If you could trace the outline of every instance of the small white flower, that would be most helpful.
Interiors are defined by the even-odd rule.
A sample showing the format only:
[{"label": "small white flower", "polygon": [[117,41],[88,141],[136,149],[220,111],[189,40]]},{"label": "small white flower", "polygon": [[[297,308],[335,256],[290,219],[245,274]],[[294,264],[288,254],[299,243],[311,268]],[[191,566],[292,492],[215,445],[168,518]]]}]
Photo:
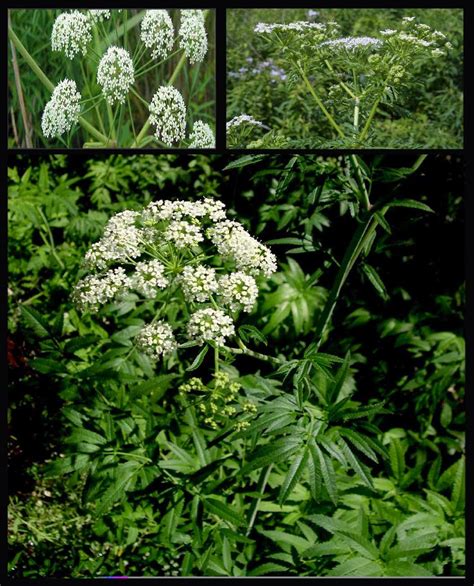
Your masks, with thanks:
[{"label": "small white flower", "polygon": [[319,45],[321,47],[327,46],[337,48],[344,48],[353,51],[360,48],[370,47],[371,48],[380,48],[384,42],[379,39],[374,38],[366,36],[360,37],[347,37],[329,40],[324,42]]},{"label": "small white flower", "polygon": [[277,270],[276,256],[269,249],[254,238],[237,222],[226,220],[218,223],[207,231],[207,235],[216,246],[220,254],[225,257],[232,259],[238,269],[256,276],[260,274],[268,276]]},{"label": "small white flower", "polygon": [[113,262],[125,261],[136,258],[142,254],[143,240],[143,230],[137,226],[137,222],[141,216],[139,212],[135,212],[130,210],[126,210],[111,217],[104,228],[104,234],[102,238],[91,245],[84,258],[84,265],[90,269],[102,269]]},{"label": "small white flower", "polygon": [[87,11],[87,15],[92,23],[96,24],[97,23],[110,19],[111,15],[111,11],[108,9],[92,9],[94,10],[89,10]]},{"label": "small white flower", "polygon": [[235,331],[234,323],[230,317],[221,310],[211,308],[207,308],[196,311],[191,317],[188,323],[187,332],[190,339],[194,340],[201,345],[207,342],[213,342],[219,346],[224,345],[226,338],[234,335]]},{"label": "small white flower", "polygon": [[208,43],[205,25],[204,13],[202,10],[188,9],[184,9],[180,11],[181,19],[181,24],[178,32],[180,39],[180,48],[183,49],[191,64],[203,61],[208,49]]},{"label": "small white flower", "polygon": [[261,127],[265,127],[263,123],[255,119],[252,115],[243,114],[233,118],[226,123],[226,127],[227,131],[242,124],[246,123]]},{"label": "small white flower", "polygon": [[73,293],[73,300],[80,310],[95,312],[99,310],[100,306],[114,299],[120,293],[125,291],[129,284],[128,278],[124,269],[119,267],[98,275],[88,275],[83,279],[77,283]]},{"label": "small white flower", "polygon": [[185,138],[186,118],[186,107],[182,96],[178,90],[171,86],[161,86],[154,95],[149,107],[150,113],[150,122],[155,128],[155,136],[157,140],[160,140],[168,146],[179,142]]},{"label": "small white flower", "polygon": [[393,29],[385,29],[381,31],[380,30],[380,34],[384,36],[392,36],[397,33],[397,31]]},{"label": "small white flower", "polygon": [[41,123],[43,134],[48,138],[59,136],[70,131],[72,127],[78,120],[80,112],[80,103],[81,95],[78,91],[75,81],[67,79],[63,79],[55,88],[52,95],[43,112]]},{"label": "small white flower", "polygon": [[179,248],[194,247],[204,240],[202,233],[198,225],[182,220],[175,220],[170,223],[163,235],[164,239],[173,242],[176,247]]},{"label": "small white flower", "polygon": [[99,63],[97,74],[97,81],[100,86],[107,102],[112,105],[116,102],[123,103],[135,80],[135,75],[133,63],[129,53],[125,49],[114,46],[111,46],[102,57]]},{"label": "small white flower", "polygon": [[184,295],[188,301],[207,302],[217,290],[217,282],[215,269],[200,265],[198,266],[186,266],[181,274],[179,279]]},{"label": "small white flower", "polygon": [[73,59],[78,53],[86,54],[88,43],[92,40],[91,23],[87,16],[76,10],[69,12],[60,14],[54,22],[51,37],[52,51],[63,51],[69,59]]},{"label": "small white flower", "polygon": [[258,296],[258,288],[255,279],[251,276],[239,271],[221,277],[218,282],[220,295],[224,304],[229,307],[232,311],[241,311],[250,312],[254,306]]},{"label": "small white flower", "polygon": [[152,50],[151,54],[154,59],[160,57],[164,58],[168,56],[173,47],[174,39],[174,28],[171,18],[166,10],[162,9],[156,9],[154,10],[147,10],[141,24],[141,30],[140,37],[142,41],[147,48]]},{"label": "small white flower", "polygon": [[164,276],[165,267],[160,261],[153,259],[154,260],[137,263],[134,274],[131,278],[131,286],[145,297],[150,298],[156,297],[157,289],[163,289],[169,284],[169,280]]},{"label": "small white flower", "polygon": [[214,134],[210,126],[206,123],[200,120],[198,120],[194,123],[192,131],[190,135],[190,143],[189,147],[192,148],[204,149],[205,148],[215,148],[215,139]]},{"label": "small white flower", "polygon": [[136,337],[135,341],[138,348],[155,361],[173,352],[178,347],[171,326],[167,323],[161,320],[157,322],[145,325]]}]

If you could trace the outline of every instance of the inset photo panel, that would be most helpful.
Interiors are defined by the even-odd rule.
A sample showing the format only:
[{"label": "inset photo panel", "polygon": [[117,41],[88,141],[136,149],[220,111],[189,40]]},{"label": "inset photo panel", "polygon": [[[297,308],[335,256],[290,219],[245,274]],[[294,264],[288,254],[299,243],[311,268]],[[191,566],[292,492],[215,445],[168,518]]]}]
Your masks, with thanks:
[{"label": "inset photo panel", "polygon": [[9,11],[8,128],[8,148],[104,148],[215,149],[215,9],[132,9],[15,9]]},{"label": "inset photo panel", "polygon": [[227,112],[226,135],[228,149],[463,149],[463,10],[459,8],[428,9],[424,8],[370,8],[290,9],[227,9]]}]

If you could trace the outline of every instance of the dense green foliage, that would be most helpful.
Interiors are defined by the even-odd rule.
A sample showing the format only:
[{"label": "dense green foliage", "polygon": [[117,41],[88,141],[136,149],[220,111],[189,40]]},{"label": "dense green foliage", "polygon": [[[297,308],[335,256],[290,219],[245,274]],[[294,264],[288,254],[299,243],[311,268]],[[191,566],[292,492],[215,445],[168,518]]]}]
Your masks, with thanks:
[{"label": "dense green foliage", "polygon": [[[464,574],[464,307],[462,160],[444,155],[328,158],[253,155],[228,162],[224,157],[149,156],[89,158],[62,156],[12,157],[9,167],[9,446],[10,468],[9,545],[11,577],[94,577],[100,575],[341,576],[460,575]],[[230,213],[276,252],[280,269],[262,285],[258,308],[238,324],[243,354],[212,353],[190,347],[176,360],[154,366],[134,348],[133,337],[145,310],[133,302],[111,304],[95,316],[79,314],[69,299],[86,249],[99,238],[109,215],[124,209],[136,209],[157,198],[196,199],[204,195],[223,199]],[[205,422],[206,409],[220,401],[214,427]],[[224,413],[228,405],[236,409],[232,417]]]},{"label": "dense green foliage", "polygon": [[[243,148],[433,148],[461,148],[463,143],[463,13],[461,9],[418,9],[396,8],[387,9],[323,8],[316,11],[301,9],[236,9],[227,11],[227,119],[247,113],[263,124],[264,128],[248,124],[241,125],[241,134],[228,133],[228,146]],[[399,30],[405,17],[415,17],[416,21],[443,33],[452,46],[443,57],[433,58],[430,50],[422,51],[414,58],[395,54],[379,62],[371,61],[379,57],[369,50],[343,51],[332,48],[320,56],[314,39],[318,32],[310,30],[303,35],[280,32],[262,35],[253,31],[258,23],[292,23],[298,21],[327,24],[335,21],[339,25],[338,36],[373,37],[386,40],[381,31]],[[335,132],[319,103],[318,99],[337,123],[341,133]],[[402,78],[386,76],[385,69],[395,65],[401,71]],[[363,97],[356,113],[352,92]],[[371,105],[378,104],[366,133],[363,127],[372,114]],[[352,126],[356,127],[358,138],[352,138]]]},{"label": "dense green foliage", "polygon": [[[9,12],[8,118],[10,147],[67,147],[71,148],[94,147],[162,147],[163,143],[153,140],[148,123],[150,101],[160,86],[173,85],[181,94],[187,109],[186,118],[187,129],[191,130],[197,119],[207,123],[215,132],[215,17],[213,9],[207,12],[206,19],[208,49],[204,60],[191,64],[180,49],[177,41],[180,19],[180,10],[169,11],[175,30],[175,44],[166,58],[153,58],[141,39],[140,32],[145,11],[137,9],[111,10],[111,18],[98,23],[93,30],[93,41],[89,43],[86,55],[78,54],[69,60],[63,52],[52,50],[52,30],[57,16],[66,13],[65,9],[16,9]],[[69,132],[54,138],[45,138],[41,123],[43,112],[52,94],[52,87],[47,86],[48,82],[54,86],[66,78],[75,81],[81,96],[81,116],[89,125],[76,124]],[[97,79],[98,65],[107,48],[114,45],[127,50],[132,58],[135,72],[135,81],[125,101],[110,108],[101,97],[101,89]],[[91,126],[102,134],[104,141],[89,131]],[[176,146],[189,147],[187,138]],[[24,53],[20,49],[18,43],[13,42],[14,37],[23,45]]]}]

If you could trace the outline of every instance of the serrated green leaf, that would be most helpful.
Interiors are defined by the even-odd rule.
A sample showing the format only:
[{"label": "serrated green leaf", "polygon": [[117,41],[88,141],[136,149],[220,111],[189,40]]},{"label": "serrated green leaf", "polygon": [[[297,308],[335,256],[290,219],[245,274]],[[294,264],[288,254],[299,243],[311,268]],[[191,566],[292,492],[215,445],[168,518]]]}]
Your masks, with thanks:
[{"label": "serrated green leaf", "polygon": [[299,449],[301,445],[300,441],[292,438],[284,438],[258,448],[250,455],[248,463],[242,468],[241,472],[242,476],[251,471],[268,465],[272,463],[277,464],[285,460],[295,453]]},{"label": "serrated green leaf", "polygon": [[380,276],[374,267],[366,263],[361,265],[363,271],[366,275],[369,281],[373,286],[377,292],[384,300],[388,299],[388,294],[385,286]]},{"label": "serrated green leaf", "polygon": [[339,431],[340,435],[344,436],[354,447],[368,457],[368,458],[377,463],[378,459],[376,454],[369,444],[365,436],[351,429],[340,428]]},{"label": "serrated green leaf", "polygon": [[339,442],[343,451],[343,452],[349,463],[358,476],[364,483],[367,486],[371,489],[374,489],[373,481],[367,468],[357,457],[353,452],[349,446],[341,436]]},{"label": "serrated green leaf", "polygon": [[27,325],[31,328],[38,338],[42,338],[51,337],[48,324],[45,321],[39,312],[32,308],[24,305],[20,305],[21,316]]},{"label": "serrated green leaf", "polygon": [[103,494],[99,500],[96,510],[96,515],[100,516],[109,511],[114,503],[121,499],[125,493],[128,485],[143,465],[136,462],[130,461],[123,464],[121,464],[116,468],[114,481],[112,483]]},{"label": "serrated green leaf", "polygon": [[233,508],[219,500],[210,497],[206,497],[203,501],[204,507],[209,513],[213,514],[226,521],[228,521],[237,526],[243,526],[247,524],[245,518],[240,515],[240,513]]},{"label": "serrated green leaf", "polygon": [[287,499],[295,486],[301,477],[305,468],[308,457],[308,452],[306,448],[302,453],[296,454],[294,459],[282,484],[279,496],[279,505],[283,504]]},{"label": "serrated green leaf", "polygon": [[321,472],[322,478],[330,499],[336,505],[338,499],[334,468],[332,462],[329,457],[325,456],[313,438],[309,443],[309,447],[312,453],[314,459],[318,459]]},{"label": "serrated green leaf", "polygon": [[434,213],[434,210],[428,206],[428,205],[413,199],[405,199],[401,200],[394,200],[386,204],[387,207],[404,207],[416,209],[432,213]]}]

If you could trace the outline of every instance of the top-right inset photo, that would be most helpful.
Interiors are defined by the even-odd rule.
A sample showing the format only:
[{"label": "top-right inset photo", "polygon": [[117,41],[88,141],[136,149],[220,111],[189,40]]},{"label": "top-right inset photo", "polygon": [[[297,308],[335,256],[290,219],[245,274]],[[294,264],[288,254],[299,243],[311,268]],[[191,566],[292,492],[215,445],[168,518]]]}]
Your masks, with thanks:
[{"label": "top-right inset photo", "polygon": [[463,9],[386,9],[322,8],[318,9],[227,9],[227,147],[239,149],[463,149]]}]

